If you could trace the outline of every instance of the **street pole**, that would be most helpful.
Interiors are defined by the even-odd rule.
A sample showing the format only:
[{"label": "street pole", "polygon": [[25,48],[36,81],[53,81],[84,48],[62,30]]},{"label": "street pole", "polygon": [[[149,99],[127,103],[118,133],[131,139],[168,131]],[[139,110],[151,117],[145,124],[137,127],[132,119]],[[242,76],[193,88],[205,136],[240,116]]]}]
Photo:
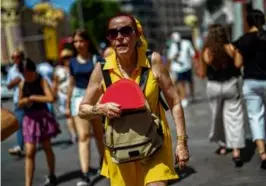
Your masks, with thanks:
[{"label": "street pole", "polygon": [[77,0],[77,9],[79,21],[79,27],[83,29],[84,29],[84,22],[83,13],[82,4],[82,0]]},{"label": "street pole", "polygon": [[233,2],[234,17],[233,32],[232,39],[235,40],[239,38],[243,33],[243,15],[242,10],[243,6],[241,2]]}]

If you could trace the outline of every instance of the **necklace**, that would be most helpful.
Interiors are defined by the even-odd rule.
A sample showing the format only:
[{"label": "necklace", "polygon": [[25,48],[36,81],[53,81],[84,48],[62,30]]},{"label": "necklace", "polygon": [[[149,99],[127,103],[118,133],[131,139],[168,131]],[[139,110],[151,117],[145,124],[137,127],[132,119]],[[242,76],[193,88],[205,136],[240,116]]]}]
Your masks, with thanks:
[{"label": "necklace", "polygon": [[123,78],[125,79],[125,77],[123,73],[123,70],[120,63],[119,64],[118,60],[116,60],[117,66],[122,77]]},{"label": "necklace", "polygon": [[[117,66],[122,77],[122,78],[126,79],[130,79],[132,74],[130,72],[129,74],[124,70],[123,70],[118,58],[117,57],[116,62]],[[134,71],[133,69],[132,73]]]}]

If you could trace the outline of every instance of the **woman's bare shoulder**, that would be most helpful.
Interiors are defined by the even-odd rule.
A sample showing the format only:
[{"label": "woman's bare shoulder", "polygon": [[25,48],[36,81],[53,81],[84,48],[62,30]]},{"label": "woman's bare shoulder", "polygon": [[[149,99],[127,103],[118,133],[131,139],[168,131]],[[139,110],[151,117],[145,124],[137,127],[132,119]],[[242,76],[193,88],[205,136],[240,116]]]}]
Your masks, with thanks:
[{"label": "woman's bare shoulder", "polygon": [[226,52],[230,57],[234,57],[235,55],[236,49],[234,45],[230,43],[226,44],[224,46]]}]

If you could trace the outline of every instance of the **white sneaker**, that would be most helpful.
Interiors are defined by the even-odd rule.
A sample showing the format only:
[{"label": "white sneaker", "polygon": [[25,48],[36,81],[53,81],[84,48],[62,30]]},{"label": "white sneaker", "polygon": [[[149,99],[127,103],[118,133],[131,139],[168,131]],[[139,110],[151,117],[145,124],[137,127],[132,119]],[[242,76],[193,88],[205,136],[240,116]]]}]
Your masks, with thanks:
[{"label": "white sneaker", "polygon": [[89,182],[82,180],[81,180],[77,182],[76,186],[88,186],[89,184]]},{"label": "white sneaker", "polygon": [[91,183],[90,182],[89,178],[83,178],[77,182],[76,186],[87,186]]},{"label": "white sneaker", "polygon": [[20,146],[16,146],[8,150],[8,152],[10,155],[17,156],[22,156],[23,155],[23,151],[21,150]]},{"label": "white sneaker", "polygon": [[181,103],[182,107],[184,107],[184,108],[188,106],[188,100],[186,99],[182,100]]}]

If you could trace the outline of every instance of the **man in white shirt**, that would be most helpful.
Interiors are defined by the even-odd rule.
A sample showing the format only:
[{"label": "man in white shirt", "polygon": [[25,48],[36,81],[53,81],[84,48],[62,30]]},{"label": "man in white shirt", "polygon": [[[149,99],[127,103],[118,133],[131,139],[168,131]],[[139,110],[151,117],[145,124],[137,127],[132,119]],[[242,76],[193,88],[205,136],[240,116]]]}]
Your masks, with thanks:
[{"label": "man in white shirt", "polygon": [[185,39],[182,39],[180,34],[178,32],[174,32],[171,36],[172,42],[169,49],[168,54],[168,58],[171,62],[171,64],[170,69],[172,78],[175,84],[177,84],[177,88],[179,92],[182,102],[183,107],[187,106],[188,102],[186,98],[186,82],[190,83],[189,84],[190,89],[190,93],[192,100],[194,97],[194,90],[192,74],[192,62],[193,58],[195,55],[195,51],[190,41]]},{"label": "man in white shirt", "polygon": [[13,89],[14,91],[13,99],[14,107],[14,113],[17,119],[19,124],[19,128],[17,132],[17,145],[9,150],[9,154],[12,155],[18,156],[22,156],[23,153],[24,143],[22,128],[22,123],[24,115],[24,113],[23,109],[18,108],[19,87],[19,83],[24,79],[22,74],[19,71],[18,66],[24,59],[24,54],[23,52],[19,50],[15,50],[12,54],[12,56],[11,56],[14,63],[14,65],[9,69],[7,77],[7,84],[8,82],[7,88],[9,89]]},{"label": "man in white shirt", "polygon": [[40,76],[41,75],[46,79],[50,86],[52,83],[54,68],[52,64],[54,63],[50,60],[45,61],[47,62],[43,62],[37,65],[37,70],[39,74],[40,72]]},{"label": "man in white shirt", "polygon": [[[52,86],[53,75],[54,71],[53,62],[52,60],[48,60],[45,62],[41,63],[37,65],[37,71],[42,77],[46,79],[46,80],[50,86],[51,88]],[[55,114],[54,111],[53,103],[47,103],[48,110],[54,115]]]}]

